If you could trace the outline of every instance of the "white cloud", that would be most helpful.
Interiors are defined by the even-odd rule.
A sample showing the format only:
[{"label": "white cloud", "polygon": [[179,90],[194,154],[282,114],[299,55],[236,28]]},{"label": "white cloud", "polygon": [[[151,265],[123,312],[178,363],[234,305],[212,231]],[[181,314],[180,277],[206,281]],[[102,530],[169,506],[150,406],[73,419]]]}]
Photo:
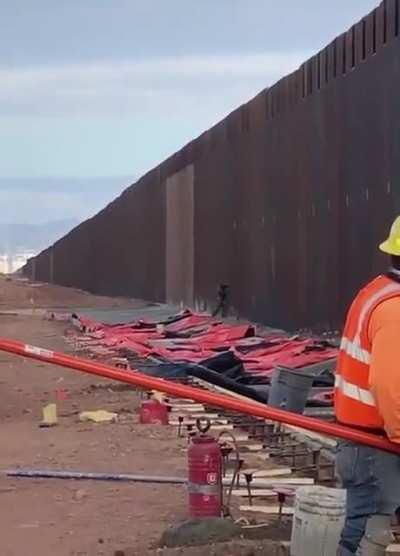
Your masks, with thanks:
[{"label": "white cloud", "polygon": [[[113,199],[115,193],[95,195],[89,192],[76,193],[60,192],[16,191],[5,190],[0,192],[0,205],[2,208],[0,215],[0,223],[5,222],[30,223],[42,223],[53,221],[68,219],[76,219],[83,220],[95,214],[109,202]],[[40,207],[40,210],[34,210],[31,206]]]},{"label": "white cloud", "polygon": [[[3,116],[16,115],[54,116],[63,115],[114,115],[125,114],[144,115],[148,113],[165,114],[166,107],[173,114],[183,114],[193,107],[199,108],[199,101],[206,99],[217,105],[229,91],[229,109],[234,107],[236,102],[242,102],[260,90],[296,68],[307,56],[306,52],[292,54],[271,53],[233,56],[189,56],[152,59],[140,61],[112,62],[108,61],[85,64],[68,65],[61,67],[41,67],[25,69],[0,69],[0,112]],[[222,101],[221,108],[227,104]]]}]

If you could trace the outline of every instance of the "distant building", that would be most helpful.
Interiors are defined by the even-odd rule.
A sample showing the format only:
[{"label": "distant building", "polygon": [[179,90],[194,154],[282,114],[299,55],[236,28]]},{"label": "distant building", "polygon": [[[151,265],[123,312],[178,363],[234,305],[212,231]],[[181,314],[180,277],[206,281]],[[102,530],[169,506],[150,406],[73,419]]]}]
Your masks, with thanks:
[{"label": "distant building", "polygon": [[17,271],[23,267],[27,262],[29,258],[34,257],[36,253],[28,251],[26,252],[19,252],[11,254],[4,253],[0,253],[0,273],[5,274],[11,274]]},{"label": "distant building", "polygon": [[8,272],[9,266],[8,259],[8,255],[0,254],[0,273],[3,274],[7,274]]}]

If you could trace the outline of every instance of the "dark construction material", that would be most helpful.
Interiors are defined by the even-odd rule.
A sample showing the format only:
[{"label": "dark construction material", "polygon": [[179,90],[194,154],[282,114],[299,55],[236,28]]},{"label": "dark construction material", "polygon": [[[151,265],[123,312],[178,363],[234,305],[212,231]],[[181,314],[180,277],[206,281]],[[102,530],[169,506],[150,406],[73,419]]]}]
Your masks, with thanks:
[{"label": "dark construction material", "polygon": [[[77,287],[101,294],[134,296],[158,301],[191,302],[198,307],[216,308],[219,285],[229,285],[229,306],[240,315],[284,328],[337,326],[342,322],[348,303],[360,285],[385,266],[385,260],[378,254],[377,245],[387,232],[393,216],[400,211],[400,101],[399,0],[388,0],[294,72],[247,103],[147,174],[95,217],[82,224],[27,265],[25,274],[39,280]],[[188,264],[176,267],[171,263],[183,260]]]},{"label": "dark construction material", "polygon": [[138,475],[126,473],[107,473],[91,472],[69,471],[50,470],[38,469],[11,469],[0,473],[10,477],[31,478],[36,478],[86,480],[109,481],[134,482],[157,484],[186,484],[188,479],[181,477],[148,476],[142,475]]},{"label": "dark construction material", "polygon": [[135,366],[142,372],[147,375],[167,379],[180,379],[190,377],[194,377],[215,385],[237,393],[264,404],[268,402],[268,391],[258,390],[253,386],[248,386],[230,378],[224,374],[197,364],[189,363],[165,363],[159,364],[155,363],[151,365],[147,364],[141,365],[139,364]]}]

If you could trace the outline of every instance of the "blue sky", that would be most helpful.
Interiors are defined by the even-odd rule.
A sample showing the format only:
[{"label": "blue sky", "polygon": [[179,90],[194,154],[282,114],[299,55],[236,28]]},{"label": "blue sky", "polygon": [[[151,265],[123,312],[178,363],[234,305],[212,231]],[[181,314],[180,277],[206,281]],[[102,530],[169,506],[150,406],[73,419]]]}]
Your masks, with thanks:
[{"label": "blue sky", "polygon": [[[51,219],[51,207],[60,193],[65,202],[65,217],[85,218],[137,177],[221,118],[235,107],[298,66],[301,62],[376,6],[378,0],[336,0],[332,3],[316,0],[177,0],[14,0],[2,3],[0,23],[0,203],[7,208],[0,217],[28,221],[38,218],[20,199],[37,193],[41,178],[51,178],[55,191],[50,191],[41,220]],[[87,188],[85,203],[72,183],[74,177],[83,178]],[[96,195],[96,177],[111,179],[105,195]],[[16,195],[16,177],[21,178]]]}]

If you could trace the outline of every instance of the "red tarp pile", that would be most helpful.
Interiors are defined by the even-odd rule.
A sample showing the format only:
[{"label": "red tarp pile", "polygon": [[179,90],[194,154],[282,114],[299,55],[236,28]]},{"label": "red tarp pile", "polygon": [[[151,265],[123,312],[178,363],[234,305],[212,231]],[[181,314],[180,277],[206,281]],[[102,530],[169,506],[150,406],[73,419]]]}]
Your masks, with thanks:
[{"label": "red tarp pile", "polygon": [[311,338],[289,337],[280,333],[273,332],[257,336],[255,326],[248,324],[231,324],[223,323],[207,315],[195,314],[189,311],[185,311],[163,323],[153,323],[142,321],[126,324],[109,325],[97,322],[84,317],[79,317],[81,328],[86,333],[85,345],[91,351],[100,355],[118,355],[119,350],[127,350],[144,359],[150,356],[166,361],[199,363],[224,351],[232,351],[242,362],[246,372],[262,377],[269,377],[277,365],[295,369],[332,359],[337,356],[337,349],[324,342]]}]

